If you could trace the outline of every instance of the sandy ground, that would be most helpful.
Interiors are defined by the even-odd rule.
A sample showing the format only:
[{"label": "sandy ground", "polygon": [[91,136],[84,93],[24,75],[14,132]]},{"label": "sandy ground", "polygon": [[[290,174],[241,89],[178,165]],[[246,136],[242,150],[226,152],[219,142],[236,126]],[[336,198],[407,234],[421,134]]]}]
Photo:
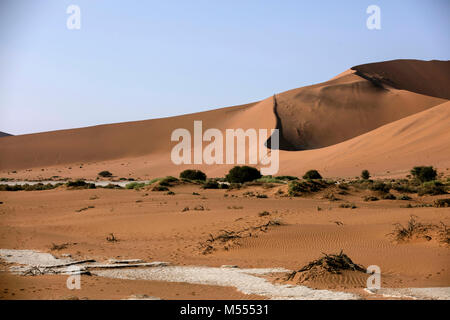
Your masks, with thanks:
[{"label": "sandy ground", "polygon": [[67,276],[61,275],[45,275],[30,277],[10,274],[6,272],[0,272],[0,299],[14,300],[15,299],[38,300],[43,299],[47,300],[84,299],[106,300],[129,299],[145,299],[154,298],[175,300],[180,299],[198,300],[211,299],[264,299],[264,297],[243,294],[239,292],[234,288],[218,286],[198,285],[192,284],[161,281],[135,280],[127,280],[107,278],[92,276],[81,276],[81,290],[69,290],[66,285]]},{"label": "sandy ground", "polygon": [[[407,203],[431,203],[438,197],[413,197],[412,201],[386,200],[363,202],[362,197],[371,192],[353,190],[347,195],[339,195],[339,201],[325,200],[323,191],[305,198],[289,198],[276,195],[277,190],[287,187],[282,184],[270,189],[253,186],[238,190],[204,190],[195,185],[182,185],[170,188],[176,195],[168,195],[164,192],[101,189],[73,190],[60,189],[28,192],[0,192],[0,247],[11,249],[31,249],[51,253],[57,257],[70,253],[74,259],[94,259],[104,261],[111,258],[124,259],[142,259],[146,261],[166,261],[175,266],[206,266],[237,265],[242,268],[281,268],[296,270],[325,253],[338,253],[342,248],[357,264],[381,266],[382,286],[390,288],[429,287],[450,287],[449,250],[434,239],[397,244],[386,235],[393,230],[393,224],[398,222],[405,224],[413,213],[421,222],[450,224],[449,208],[399,208]],[[158,289],[158,285],[148,285],[154,291],[143,291],[144,282],[138,281],[130,286],[126,285],[130,280],[115,281],[97,280],[87,279],[88,290],[84,295],[90,298],[100,297],[100,289],[92,287],[98,283],[100,288],[121,286],[129,288],[119,295],[106,294],[104,298],[124,298],[129,294],[145,294],[165,298],[176,298],[174,291]],[[364,295],[363,289],[368,275],[356,275],[352,274],[332,275],[307,284],[313,288],[352,292]],[[61,298],[68,294],[63,288],[53,294],[38,285],[51,276],[26,277],[14,276],[2,273],[2,289],[21,295],[20,288],[34,286],[43,290],[34,292],[34,298]],[[251,228],[251,234],[243,233],[241,239],[224,243],[211,243],[214,248],[211,253],[203,254],[209,237],[219,235],[223,230],[239,232]],[[236,289],[224,287],[216,292],[215,298],[243,298],[242,293],[236,293]],[[198,284],[188,291],[182,289],[192,285],[171,283],[175,290],[179,290],[180,298],[191,298],[190,292],[197,292]],[[268,195],[268,199],[260,199],[244,195],[248,191]],[[339,203],[356,203],[357,209],[339,208]],[[259,228],[272,220],[280,220],[282,225]],[[66,249],[51,251],[52,244],[68,244]],[[111,243],[105,239],[112,232],[119,241]],[[277,274],[265,277],[275,282],[281,275]],[[88,206],[94,207],[79,213],[75,210]],[[259,217],[261,211],[268,211],[270,215]],[[191,209],[183,212],[187,206]]]}]

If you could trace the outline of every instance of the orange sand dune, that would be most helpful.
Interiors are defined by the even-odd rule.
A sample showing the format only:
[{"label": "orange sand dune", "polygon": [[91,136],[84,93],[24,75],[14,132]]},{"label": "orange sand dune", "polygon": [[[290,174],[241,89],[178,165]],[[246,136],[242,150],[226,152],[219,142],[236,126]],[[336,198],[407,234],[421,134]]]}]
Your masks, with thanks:
[{"label": "orange sand dune", "polygon": [[[356,68],[370,71],[379,69],[381,74],[386,75],[385,70],[401,70],[406,72],[398,72],[400,80],[396,80],[396,88],[386,85],[377,83],[367,76],[368,80],[358,75],[354,72],[345,72],[329,81],[314,85],[288,91],[277,95],[277,112],[281,122],[283,135],[287,150],[301,150],[325,147],[344,141],[374,129],[388,123],[427,109],[446,101],[445,99],[432,97],[426,94],[435,92],[430,89],[437,82],[437,96],[446,96],[450,87],[450,72],[443,73],[444,67],[440,69],[432,62],[407,60],[405,61],[393,61],[361,66]],[[403,76],[418,79],[417,83],[413,81],[403,81]],[[450,66],[450,62],[440,62],[446,69]],[[414,92],[404,90],[404,88],[414,88]],[[423,83],[423,90],[418,89],[419,83]],[[389,68],[392,63],[397,68]],[[425,77],[427,81],[420,82]],[[436,81],[431,82],[434,76]],[[418,91],[425,94],[414,93]]]},{"label": "orange sand dune", "polygon": [[377,82],[381,85],[385,85],[422,94],[446,99],[450,99],[450,65],[449,61],[442,61],[434,60],[430,61],[410,60],[393,60],[384,62],[366,64],[353,67],[352,70],[356,70],[360,74],[365,77]]},{"label": "orange sand dune", "polygon": [[[96,126],[84,128],[6,137],[0,138],[0,175],[4,176],[16,170],[15,178],[43,178],[53,176],[94,178],[99,170],[111,170],[116,176],[143,178],[177,173],[186,166],[174,166],[170,160],[170,151],[176,143],[170,141],[171,132],[177,128],[185,128],[193,132],[193,120],[203,120],[203,129],[216,128],[223,130],[227,128],[279,128],[282,134],[281,149],[317,149],[313,150],[281,152],[280,173],[302,174],[305,168],[312,167],[323,170],[326,175],[353,175],[363,166],[381,173],[385,170],[404,171],[414,164],[425,163],[444,167],[449,165],[450,153],[448,148],[449,134],[448,104],[446,100],[450,73],[445,72],[450,62],[399,60],[355,67],[326,82],[277,94],[275,106],[273,97],[255,103],[174,117]],[[222,175],[231,166],[211,166],[201,165],[197,166],[212,175]],[[32,168],[40,169],[31,171],[19,171]]]}]

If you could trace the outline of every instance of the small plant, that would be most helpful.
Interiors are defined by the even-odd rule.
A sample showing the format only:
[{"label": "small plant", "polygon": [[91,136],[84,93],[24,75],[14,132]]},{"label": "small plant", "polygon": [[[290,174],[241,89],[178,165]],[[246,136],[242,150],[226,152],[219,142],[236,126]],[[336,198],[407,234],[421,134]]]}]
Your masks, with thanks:
[{"label": "small plant", "polygon": [[238,210],[243,209],[243,206],[228,206],[227,209],[231,209]]},{"label": "small plant", "polygon": [[207,180],[201,187],[201,188],[206,189],[219,189],[220,186],[218,182],[214,180]]},{"label": "small plant", "polygon": [[365,180],[368,180],[370,178],[370,174],[368,170],[363,170],[361,173],[361,178]]},{"label": "small plant", "polygon": [[411,171],[411,174],[417,179],[422,182],[425,182],[435,180],[437,176],[437,171],[431,166],[416,166],[418,167],[414,167]]},{"label": "small plant", "polygon": [[153,191],[159,191],[157,192],[165,191],[169,191],[169,189],[165,186],[157,185],[153,187],[152,190]]},{"label": "small plant", "polygon": [[319,191],[328,186],[328,182],[321,180],[306,180],[302,181],[294,180],[295,181],[290,181],[288,185],[288,195],[292,197],[300,196],[303,193],[308,193],[315,192]]},{"label": "small plant", "polygon": [[316,170],[309,170],[303,175],[303,179],[311,180],[316,179],[322,179],[322,177],[318,171]]},{"label": "small plant", "polygon": [[193,192],[192,195],[196,195],[199,196],[200,194],[196,192]]},{"label": "small plant", "polygon": [[267,211],[263,211],[257,214],[259,215],[257,216],[261,217],[270,215],[271,214]]},{"label": "small plant", "polygon": [[79,180],[81,179],[74,181],[70,181],[66,183],[66,186],[70,188],[83,189],[94,189],[96,188],[95,184],[91,183],[87,183],[83,180]]},{"label": "small plant", "polygon": [[399,200],[403,200],[407,201],[408,200],[412,200],[412,198],[407,195],[402,195],[396,198]]},{"label": "small plant", "polygon": [[418,194],[419,196],[426,195],[435,195],[446,194],[445,186],[440,182],[438,181],[427,181],[429,182],[424,182],[422,186],[418,188]]},{"label": "small plant", "polygon": [[390,191],[391,187],[391,185],[380,181],[376,182],[370,187],[370,190],[377,191],[384,193],[388,193]]},{"label": "small plant", "polygon": [[112,177],[112,173],[108,171],[104,170],[106,171],[102,171],[98,173],[98,176],[105,177]]},{"label": "small plant", "polygon": [[52,251],[57,251],[65,249],[68,247],[69,243],[58,244],[52,243],[52,247],[49,249]]},{"label": "small plant", "polygon": [[348,203],[343,203],[345,204],[340,204],[339,207],[342,208],[348,208],[355,209],[358,207],[355,204],[351,203],[352,204]]},{"label": "small plant", "polygon": [[336,197],[333,193],[326,193],[323,198],[326,199],[328,199],[330,201],[339,201],[340,199]]},{"label": "small plant", "polygon": [[268,196],[264,194],[258,194],[257,193],[256,198],[268,198]]},{"label": "small plant", "polygon": [[180,173],[180,177],[181,179],[194,180],[198,180],[205,181],[206,179],[206,174],[199,170],[196,170],[189,169],[185,170]]},{"label": "small plant", "polygon": [[128,189],[133,189],[138,190],[144,187],[145,185],[145,183],[132,182],[127,184],[126,184],[125,188]]},{"label": "small plant", "polygon": [[175,195],[175,192],[171,191],[169,191],[168,190],[167,195]]},{"label": "small plant", "polygon": [[118,240],[114,235],[113,233],[110,233],[109,236],[106,237],[106,240],[109,242],[117,242]]},{"label": "small plant", "polygon": [[261,174],[259,170],[257,168],[246,166],[234,166],[225,177],[228,182],[233,183],[242,183],[259,179],[261,178]]},{"label": "small plant", "polygon": [[393,194],[389,193],[385,194],[381,197],[381,198],[385,200],[396,200],[396,198]]},{"label": "small plant", "polygon": [[367,202],[372,201],[377,201],[380,199],[374,196],[366,196],[362,199]]},{"label": "small plant", "polygon": [[445,198],[447,199],[438,199],[434,201],[434,206],[440,208],[446,207],[450,207],[450,198]]},{"label": "small plant", "polygon": [[186,207],[182,209],[181,212],[185,212],[190,210],[189,207]]},{"label": "small plant", "polygon": [[159,181],[159,185],[162,186],[170,186],[174,183],[180,181],[176,178],[171,176],[168,176],[160,180]]},{"label": "small plant", "polygon": [[411,215],[409,220],[406,226],[404,226],[399,223],[394,224],[395,228],[389,235],[392,235],[396,241],[401,242],[409,240],[415,237],[419,237],[423,235],[431,226],[420,223],[416,220],[417,216]]}]

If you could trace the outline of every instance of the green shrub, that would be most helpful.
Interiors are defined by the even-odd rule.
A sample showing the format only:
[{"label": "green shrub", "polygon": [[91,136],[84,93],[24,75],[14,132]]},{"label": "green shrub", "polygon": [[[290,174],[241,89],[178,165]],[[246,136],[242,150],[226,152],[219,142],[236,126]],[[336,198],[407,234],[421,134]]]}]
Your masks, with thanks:
[{"label": "green shrub", "polygon": [[437,171],[431,166],[418,166],[416,167],[415,167],[411,170],[411,174],[416,178],[422,182],[432,181],[436,179],[437,175]]},{"label": "green shrub", "polygon": [[370,174],[368,170],[363,170],[361,173],[361,178],[365,180],[368,180],[370,178]]},{"label": "green shrub", "polygon": [[62,183],[53,184],[47,183],[49,184],[38,183],[36,184],[31,184],[33,185],[28,184],[20,185],[19,184],[13,185],[8,185],[4,184],[0,185],[0,191],[36,191],[49,190],[54,189],[62,185]]},{"label": "green shrub", "polygon": [[201,188],[206,189],[219,189],[219,187],[220,187],[218,182],[214,180],[209,180],[205,182],[201,187]]},{"label": "green shrub", "polygon": [[365,199],[363,200],[367,202],[370,201],[378,201],[379,199],[377,197],[373,196],[366,196],[362,199]]},{"label": "green shrub", "polygon": [[316,192],[321,190],[327,186],[327,182],[323,181],[305,180],[301,181],[293,180],[295,181],[290,181],[288,185],[288,195],[292,197],[293,196],[299,196],[303,193],[307,193]]},{"label": "green shrub", "polygon": [[169,190],[166,186],[156,185],[152,188],[152,191],[169,191]]},{"label": "green shrub", "polygon": [[309,179],[307,180],[318,179],[322,179],[322,177],[318,171],[316,170],[309,170],[303,175],[303,179]]},{"label": "green shrub", "polygon": [[419,184],[414,182],[415,181],[411,181],[404,179],[397,181],[391,183],[392,190],[393,189],[399,192],[406,193],[415,193],[417,192],[417,188]]},{"label": "green shrub", "polygon": [[389,193],[388,193],[384,195],[383,194],[382,199],[389,200],[396,200],[396,198],[393,194]]},{"label": "green shrub", "polygon": [[294,176],[276,176],[278,177],[274,177],[279,180],[288,181],[299,180],[299,178]]},{"label": "green shrub", "polygon": [[112,175],[112,173],[108,171],[104,170],[106,171],[102,171],[98,173],[99,176],[104,177],[111,177]]},{"label": "green shrub", "polygon": [[396,198],[399,200],[407,200],[405,201],[409,200],[412,200],[412,198],[407,195],[402,195]]},{"label": "green shrub", "polygon": [[164,178],[159,181],[159,185],[164,186],[171,186],[172,184],[172,183],[180,181],[178,179],[172,176],[168,176]]},{"label": "green shrub", "polygon": [[246,166],[234,166],[236,167],[232,168],[226,176],[226,180],[231,183],[242,183],[255,180],[261,178],[261,174],[260,172],[257,168]]},{"label": "green shrub", "polygon": [[79,179],[75,181],[70,181],[66,183],[66,186],[70,188],[88,189],[94,189],[96,188],[95,184],[91,183],[87,183],[83,180]]},{"label": "green shrub", "polygon": [[441,182],[437,181],[430,181],[423,183],[423,184],[418,190],[418,194],[419,196],[426,195],[435,195],[446,194],[446,191],[444,186]]},{"label": "green shrub", "polygon": [[434,201],[434,206],[439,208],[440,207],[450,207],[450,198],[445,198],[447,199],[438,199]]},{"label": "green shrub", "polygon": [[384,193],[388,193],[390,191],[391,187],[391,185],[389,184],[384,183],[384,182],[379,181],[375,183],[370,187],[370,190],[377,191]]},{"label": "green shrub", "polygon": [[206,174],[199,170],[196,170],[189,169],[182,171],[180,174],[180,178],[183,179],[194,180],[198,180],[205,181],[206,179]]},{"label": "green shrub", "polygon": [[110,183],[104,186],[99,186],[100,188],[107,189],[122,189],[124,188],[119,185]]},{"label": "green shrub", "polygon": [[145,186],[145,183],[133,182],[126,184],[125,188],[128,189],[134,189],[138,190]]}]

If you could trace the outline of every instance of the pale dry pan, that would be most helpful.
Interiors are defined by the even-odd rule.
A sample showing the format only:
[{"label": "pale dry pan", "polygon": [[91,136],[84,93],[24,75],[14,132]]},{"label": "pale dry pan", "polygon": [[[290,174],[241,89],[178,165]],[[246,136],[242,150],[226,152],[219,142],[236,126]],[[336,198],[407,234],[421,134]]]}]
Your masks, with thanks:
[{"label": "pale dry pan", "polygon": [[[290,271],[282,268],[255,268],[249,269],[190,266],[168,266],[159,267],[99,270],[92,273],[97,276],[130,280],[153,280],[173,282],[181,282],[195,284],[234,287],[245,294],[251,294],[263,296],[273,299],[319,300],[340,300],[359,299],[358,295],[343,292],[324,290],[316,290],[303,286],[273,284],[260,276],[273,273],[284,273]],[[14,250],[0,249],[0,258],[9,262],[29,266],[49,266],[72,262],[72,259],[58,259],[50,254],[28,250]],[[450,300],[450,288],[401,288],[397,289],[383,288],[374,292],[386,297],[418,299],[433,299]],[[18,271],[17,267],[11,269]]]}]

